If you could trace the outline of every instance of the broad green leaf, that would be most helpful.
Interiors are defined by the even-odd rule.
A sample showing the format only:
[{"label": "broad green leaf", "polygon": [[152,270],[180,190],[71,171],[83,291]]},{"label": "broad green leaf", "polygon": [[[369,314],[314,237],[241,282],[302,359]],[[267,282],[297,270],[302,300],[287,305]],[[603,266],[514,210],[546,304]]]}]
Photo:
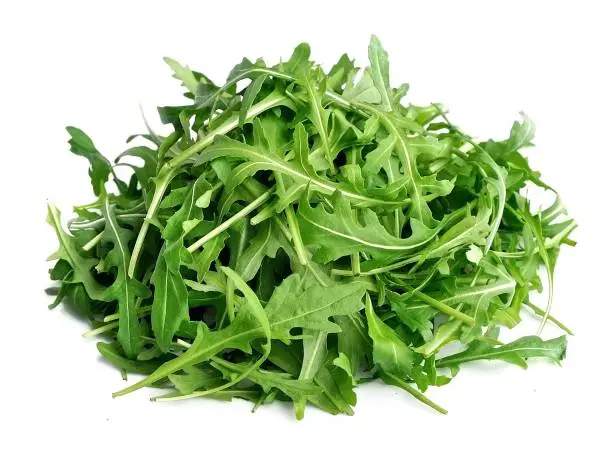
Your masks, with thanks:
[{"label": "broad green leaf", "polygon": [[[313,75],[310,67],[306,66],[300,70],[300,82],[306,90],[308,101],[310,105],[310,110],[309,115],[312,122],[316,129],[322,149],[329,163],[333,165],[333,158],[328,135],[329,113],[327,109],[323,106],[322,97],[320,89],[316,87]],[[318,74],[321,72],[315,72]]]},{"label": "broad green leaf", "polygon": [[395,140],[395,148],[404,170],[403,174],[406,188],[412,199],[411,204],[410,215],[424,223],[426,226],[431,227],[435,224],[432,214],[424,195],[423,184],[430,186],[435,185],[434,189],[440,188],[445,191],[450,191],[450,184],[444,181],[437,184],[438,180],[432,176],[424,181],[418,170],[417,160],[418,150],[412,147],[402,126],[396,115],[390,114],[368,105],[364,107],[374,115],[379,117],[381,122],[387,131],[390,137]]},{"label": "broad green leaf", "polygon": [[297,45],[288,61],[280,64],[281,70],[289,74],[295,74],[299,68],[308,62],[309,57],[311,52],[310,47],[308,43],[301,43]]},{"label": "broad green leaf", "polygon": [[341,91],[343,85],[347,85],[353,80],[353,74],[356,70],[354,63],[347,54],[343,54],[338,61],[331,69],[327,76],[327,89],[337,92]]},{"label": "broad green leaf", "polygon": [[[247,379],[262,387],[266,393],[274,388],[281,391],[294,401],[301,401],[307,397],[316,395],[321,391],[311,380],[298,380],[292,379],[290,375],[282,372],[275,372],[259,369],[252,372],[248,375]],[[217,359],[211,364],[229,377],[239,374],[243,374],[249,367],[245,365],[232,363],[224,360]]]},{"label": "broad green leaf", "polygon": [[318,262],[328,262],[353,253],[364,252],[376,258],[391,258],[412,252],[433,240],[439,229],[429,229],[416,219],[412,219],[410,223],[412,235],[405,239],[399,238],[388,233],[379,220],[377,215],[370,209],[361,209],[361,221],[358,217],[357,211],[352,209],[348,200],[337,197],[334,201],[335,213],[328,213],[322,204],[314,208],[303,199],[299,207],[300,227],[305,243],[318,246],[314,259]]},{"label": "broad green leaf", "polygon": [[218,372],[214,370],[207,370],[193,366],[191,367],[187,367],[183,370],[184,374],[172,374],[168,377],[171,382],[181,394],[190,394],[199,389],[209,389],[223,384],[224,380]]},{"label": "broad green leaf", "polygon": [[254,102],[268,76],[264,74],[259,76],[253,80],[246,90],[244,94],[242,103],[239,114],[239,126],[243,125],[246,119],[247,112]]},{"label": "broad green leaf", "polygon": [[281,246],[279,239],[280,236],[272,223],[267,220],[258,226],[259,228],[257,235],[253,237],[248,247],[243,252],[236,264],[236,270],[245,281],[249,281],[253,279],[259,270],[264,257],[274,258],[278,250]]},{"label": "broad green leaf", "polygon": [[344,186],[320,177],[312,172],[312,168],[308,169],[296,161],[287,161],[272,156],[253,146],[227,138],[219,138],[199,156],[196,166],[221,157],[234,157],[250,162],[248,174],[252,174],[260,170],[270,170],[278,172],[290,178],[294,181],[308,185],[312,189],[327,195],[331,195],[336,191],[353,201],[359,206],[367,207],[372,206],[400,206],[406,202],[379,199],[361,194]]},{"label": "broad green leaf", "polygon": [[374,362],[382,371],[404,377],[412,372],[415,361],[414,353],[400,338],[397,334],[378,317],[368,296],[366,296],[366,313],[368,325],[368,332],[373,342],[373,356]]},{"label": "broad green leaf", "polygon": [[93,277],[91,270],[97,263],[97,259],[87,258],[83,256],[75,242],[74,237],[69,236],[63,229],[61,223],[61,213],[53,204],[49,203],[48,206],[47,223],[51,225],[55,231],[60,244],[59,249],[48,259],[62,259],[68,262],[73,269],[73,273],[70,281],[83,284],[90,298],[97,300],[103,300],[105,292],[103,287]]},{"label": "broad green leaf", "polygon": [[506,149],[508,153],[518,150],[522,148],[532,146],[532,141],[535,134],[535,125],[531,119],[521,112],[521,116],[523,119],[522,123],[515,121],[511,130],[510,136],[506,142]]},{"label": "broad green leaf", "polygon": [[392,111],[392,94],[389,81],[389,70],[388,55],[382,46],[379,40],[376,36],[372,36],[371,39],[368,52],[373,82],[380,95],[380,102],[381,106],[384,111]]},{"label": "broad green leaf", "polygon": [[348,315],[363,309],[362,299],[365,291],[363,286],[358,283],[335,284],[327,287],[317,285],[313,285],[301,292],[300,279],[297,275],[292,275],[286,279],[277,287],[266,308],[275,337],[288,338],[290,329],[297,327],[330,332],[337,332],[341,329],[335,323],[328,321],[330,317],[338,315]]},{"label": "broad green leaf", "polygon": [[389,135],[379,142],[377,148],[367,154],[366,158],[366,162],[363,168],[363,172],[366,174],[377,174],[389,160],[391,155],[395,148],[397,140],[395,136]]},{"label": "broad green leaf", "polygon": [[[356,385],[375,379],[401,388],[439,412],[447,412],[424,395],[428,387],[449,384],[465,361],[492,359],[525,366],[527,358],[539,356],[559,362],[565,354],[565,338],[543,341],[538,337],[525,337],[507,345],[499,342],[500,330],[518,325],[524,309],[551,322],[571,334],[568,328],[551,315],[553,272],[563,245],[574,246],[573,232],[576,226],[553,189],[531,165],[524,151],[534,143],[535,124],[522,113],[506,139],[478,142],[453,124],[441,103],[418,106],[405,101],[409,84],[390,85],[389,57],[375,36],[368,49],[369,65],[362,69],[345,53],[328,72],[311,59],[309,45],[301,42],[290,56],[273,65],[244,57],[219,87],[200,72],[166,58],[189,103],[157,109],[168,133],[159,136],[144,119],[146,133],[129,136],[145,146],[131,146],[111,165],[82,131],[69,127],[71,151],[88,159],[95,201],[74,207],[75,217],[63,230],[59,211],[50,205],[48,219],[61,243],[50,272],[55,306],[60,303],[92,321],[87,337],[102,336],[112,343],[98,345],[103,357],[126,373],[144,373],[146,378],[114,394],[119,396],[149,385],[166,391],[155,400],[170,401],[199,397],[227,400],[239,398],[254,402],[253,410],[274,401],[291,401],[298,419],[310,403],[329,413],[352,415],[356,400]],[[556,202],[539,212],[530,211],[538,205],[529,183],[555,194]],[[535,293],[543,293],[549,283],[548,305],[541,309],[533,303]],[[449,345],[464,345],[458,353],[447,357]],[[111,175],[115,186],[105,189]]]},{"label": "broad green leaf", "polygon": [[103,342],[97,342],[97,348],[100,353],[108,362],[122,370],[124,370],[130,373],[143,374],[147,375],[153,373],[158,368],[161,363],[153,361],[136,361],[127,358],[121,354],[121,347],[117,344],[111,344]]},{"label": "broad green leaf", "polygon": [[179,327],[181,322],[189,319],[188,298],[187,289],[180,274],[169,267],[166,257],[161,253],[157,261],[151,281],[155,287],[153,299],[151,319],[152,328],[158,345],[162,351],[167,352],[175,334]]},{"label": "broad green leaf", "polygon": [[187,90],[193,94],[196,94],[197,87],[198,85],[198,81],[192,71],[187,67],[180,64],[176,61],[168,57],[165,57],[164,60],[168,66],[172,69],[174,73],[173,76],[177,79],[181,81],[183,85]]},{"label": "broad green leaf", "polygon": [[129,258],[130,256],[128,244],[132,232],[119,226],[111,206],[109,197],[105,196],[102,212],[106,222],[103,234],[103,241],[111,243],[113,247],[107,255],[107,262],[109,266],[115,266],[117,270],[116,278],[112,285],[106,289],[104,296],[107,301],[117,300],[119,313],[119,328],[117,334],[117,338],[128,358],[134,358],[138,353],[142,343],[140,337],[140,329],[137,314],[137,308],[136,297],[147,298],[150,294],[150,290],[144,285],[128,275]]},{"label": "broad green leaf", "polygon": [[324,363],[327,356],[327,333],[322,331],[313,331],[309,330],[304,332],[304,337],[303,341],[304,353],[302,365],[299,377],[300,380],[309,380],[314,378]]},{"label": "broad green leaf", "polygon": [[129,165],[134,169],[134,172],[142,189],[146,188],[152,178],[154,178],[157,172],[157,163],[158,165],[157,156],[155,150],[144,146],[137,146],[129,149],[120,154],[114,161],[119,164],[125,164],[119,160],[126,157],[136,157],[143,160],[143,167]]},{"label": "broad green leaf", "polygon": [[418,331],[426,341],[431,340],[433,336],[432,330],[433,326],[432,318],[438,313],[436,309],[426,304],[419,301],[413,296],[411,292],[402,295],[392,292],[388,292],[387,296],[392,309],[396,314],[399,320],[413,331]]},{"label": "broad green leaf", "polygon": [[484,245],[486,242],[485,237],[488,233],[489,229],[489,223],[490,209],[484,207],[475,215],[468,215],[451,227],[445,232],[434,242],[427,247],[422,256],[429,259],[442,257],[451,253],[456,249],[460,247],[467,247],[473,244],[478,245]]},{"label": "broad green leaf", "polygon": [[526,336],[518,339],[508,344],[494,346],[489,344],[484,341],[474,341],[465,351],[439,359],[436,363],[438,368],[457,366],[470,361],[481,360],[500,360],[527,368],[527,358],[539,357],[546,358],[554,362],[559,363],[565,358],[567,340],[565,336],[545,341],[536,336]]},{"label": "broad green leaf", "polygon": [[344,354],[350,363],[350,374],[356,375],[362,363],[366,363],[370,358],[372,350],[372,345],[368,333],[365,321],[360,313],[355,313],[344,316],[338,316],[334,317],[334,321],[341,328],[341,332],[337,335],[338,341],[338,352]]},{"label": "broad green leaf", "polygon": [[182,206],[168,220],[163,232],[165,244],[160,253],[151,280],[155,287],[151,318],[153,331],[158,345],[162,351],[167,352],[174,336],[182,321],[189,320],[188,295],[187,290],[180,271],[181,264],[186,252],[183,242],[185,236],[183,224],[202,212],[196,205],[197,198],[211,187],[204,178],[200,176],[185,194]]},{"label": "broad green leaf", "polygon": [[91,139],[81,130],[75,127],[67,127],[66,129],[70,136],[69,144],[71,152],[75,154],[86,158],[90,162],[89,174],[94,193],[97,197],[102,194],[104,190],[104,186],[108,179],[108,177],[112,170],[112,165],[96,148]]},{"label": "broad green leaf", "polygon": [[223,249],[229,236],[228,234],[224,232],[207,243],[199,250],[192,254],[192,262],[190,263],[190,267],[197,272],[197,279],[200,283],[204,278],[205,274],[209,271],[211,264],[218,258],[220,253]]},{"label": "broad green leaf", "polygon": [[347,100],[353,102],[361,102],[377,104],[381,103],[381,94],[374,82],[372,76],[372,71],[368,68],[366,68],[361,78],[357,84],[353,86],[348,86],[343,93],[343,97]]}]

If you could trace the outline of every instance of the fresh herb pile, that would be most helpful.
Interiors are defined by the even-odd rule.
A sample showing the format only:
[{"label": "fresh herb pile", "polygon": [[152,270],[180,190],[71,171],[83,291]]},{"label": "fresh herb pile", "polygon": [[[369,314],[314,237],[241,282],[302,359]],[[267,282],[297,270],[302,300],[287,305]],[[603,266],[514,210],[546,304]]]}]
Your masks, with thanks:
[{"label": "fresh herb pile", "polygon": [[[569,236],[576,225],[557,198],[549,208],[533,213],[523,190],[528,184],[554,192],[529,165],[521,150],[531,145],[535,127],[527,117],[513,124],[508,140],[478,142],[449,122],[441,105],[416,106],[402,102],[409,86],[390,87],[387,55],[374,36],[369,47],[369,66],[360,72],[345,54],[328,73],[309,60],[309,45],[300,43],[289,60],[271,67],[245,59],[229,73],[227,83],[219,87],[204,75],[166,59],[186,90],[187,105],[159,107],[160,120],[174,129],[167,137],[152,132],[130,137],[133,146],[110,163],[83,131],[69,126],[71,152],[87,158],[95,202],[75,208],[76,216],[64,231],[58,209],[50,204],[47,216],[61,243],[50,276],[60,282],[53,307],[63,300],[92,321],[91,335],[103,335],[107,341],[98,343],[100,354],[124,373],[146,374],[144,379],[115,393],[115,397],[149,386],[166,390],[157,400],[175,400],[207,396],[219,399],[245,398],[257,405],[291,400],[300,419],[308,402],[332,414],[354,412],[356,384],[375,379],[400,387],[438,411],[446,412],[423,395],[428,387],[448,384],[464,363],[477,360],[500,360],[526,368],[528,357],[543,357],[558,363],[565,355],[566,336],[544,341],[534,334],[506,344],[498,340],[500,326],[511,328],[520,321],[522,310],[541,316],[541,328],[549,321],[570,332],[550,314],[554,268],[561,244],[574,245]],[[548,284],[548,304],[540,309],[530,301],[530,293],[542,290]],[[120,180],[119,166],[133,169],[129,181]]]}]

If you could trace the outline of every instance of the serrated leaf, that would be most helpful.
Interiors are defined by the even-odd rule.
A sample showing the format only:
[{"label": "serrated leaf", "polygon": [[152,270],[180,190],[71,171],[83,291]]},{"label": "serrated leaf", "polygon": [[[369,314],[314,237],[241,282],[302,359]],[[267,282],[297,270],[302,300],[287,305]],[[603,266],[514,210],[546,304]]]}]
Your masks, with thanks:
[{"label": "serrated leaf", "polygon": [[144,285],[128,275],[128,270],[130,255],[128,247],[128,242],[132,232],[119,226],[110,203],[110,199],[106,195],[102,211],[106,222],[102,240],[112,243],[113,247],[107,254],[107,265],[117,267],[117,273],[114,283],[104,292],[104,298],[108,301],[118,300],[119,326],[117,338],[128,358],[134,358],[138,353],[142,343],[140,337],[140,329],[138,321],[136,297],[147,298],[150,294],[150,290]]},{"label": "serrated leaf", "polygon": [[104,294],[104,289],[94,278],[91,273],[91,269],[97,264],[97,260],[92,258],[85,258],[79,251],[79,247],[76,245],[74,237],[69,236],[63,229],[61,223],[61,213],[53,204],[49,203],[48,208],[47,222],[53,227],[60,243],[60,247],[49,259],[62,259],[68,262],[74,271],[70,282],[83,283],[89,297],[95,300],[103,300]]},{"label": "serrated leaf", "polygon": [[187,90],[193,94],[195,94],[198,86],[198,81],[191,70],[187,67],[182,65],[173,59],[165,56],[164,60],[170,67],[174,72],[173,76],[180,81]]},{"label": "serrated leaf", "polygon": [[357,216],[357,211],[352,209],[348,200],[337,197],[334,201],[334,213],[327,212],[322,204],[314,208],[303,199],[299,207],[300,227],[305,243],[318,246],[314,258],[318,262],[325,263],[355,253],[364,252],[373,257],[389,259],[415,250],[433,240],[441,225],[436,229],[429,229],[417,220],[411,220],[412,235],[405,239],[391,235],[382,225],[376,214],[370,209],[361,209],[361,222]]}]

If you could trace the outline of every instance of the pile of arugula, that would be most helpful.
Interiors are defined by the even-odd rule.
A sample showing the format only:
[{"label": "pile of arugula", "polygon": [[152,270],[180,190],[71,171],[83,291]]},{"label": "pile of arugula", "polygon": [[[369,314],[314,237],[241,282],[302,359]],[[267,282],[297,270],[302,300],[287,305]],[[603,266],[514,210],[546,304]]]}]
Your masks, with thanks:
[{"label": "pile of arugula", "polygon": [[[574,245],[569,236],[576,225],[557,198],[549,208],[533,213],[522,189],[529,183],[554,192],[530,167],[520,150],[531,145],[535,125],[526,117],[513,125],[508,140],[477,142],[448,121],[441,105],[419,106],[401,104],[408,86],[390,87],[387,54],[374,36],[369,47],[370,65],[360,72],[345,54],[328,73],[309,60],[309,45],[300,43],[289,60],[271,67],[244,59],[220,88],[204,75],[167,58],[168,63],[187,91],[188,105],[159,107],[160,119],[174,128],[168,137],[153,133],[130,137],[145,139],[148,146],[133,146],[110,163],[80,129],[69,127],[71,152],[87,158],[95,202],[75,208],[76,216],[64,231],[58,209],[49,204],[48,219],[61,243],[50,276],[60,282],[53,307],[63,300],[92,321],[91,335],[105,335],[109,342],[98,343],[100,353],[123,372],[146,374],[144,379],[114,394],[118,396],[149,386],[168,390],[157,400],[174,400],[206,396],[228,400],[236,397],[251,400],[256,406],[277,400],[292,401],[300,419],[308,402],[330,413],[353,413],[356,384],[376,378],[399,387],[440,412],[446,412],[423,395],[428,387],[447,384],[464,363],[476,360],[499,360],[525,367],[529,357],[544,357],[558,363],[565,355],[566,336],[546,341],[533,335],[505,344],[498,340],[500,326],[514,327],[524,309],[570,331],[550,315],[553,270],[561,244]],[[544,289],[538,271],[547,271],[548,303],[542,310],[530,301],[530,292]],[[464,346],[458,353],[440,357],[440,350],[457,341]],[[134,169],[127,183],[115,174],[118,166]]]}]

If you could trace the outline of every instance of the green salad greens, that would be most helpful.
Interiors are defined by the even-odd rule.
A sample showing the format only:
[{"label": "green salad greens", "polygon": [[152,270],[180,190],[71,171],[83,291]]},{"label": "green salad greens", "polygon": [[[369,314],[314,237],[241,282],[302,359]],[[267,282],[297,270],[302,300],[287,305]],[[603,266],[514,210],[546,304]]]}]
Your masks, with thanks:
[{"label": "green salad greens", "polygon": [[[557,198],[547,209],[533,212],[523,190],[529,184],[555,193],[529,165],[521,150],[532,145],[534,125],[524,114],[504,141],[477,141],[451,123],[441,105],[417,106],[403,102],[409,86],[390,86],[388,57],[375,36],[369,46],[369,66],[360,71],[346,54],[327,72],[311,61],[309,45],[300,43],[289,59],[270,67],[261,60],[243,60],[231,70],[226,83],[219,87],[203,74],[165,59],[186,90],[186,105],[159,107],[160,120],[173,128],[167,137],[151,131],[128,138],[132,146],[111,162],[100,153],[85,132],[69,126],[71,152],[87,159],[95,202],[73,208],[77,216],[63,229],[59,209],[49,204],[48,219],[60,242],[49,276],[59,282],[53,307],[63,301],[91,320],[92,334],[106,337],[97,347],[105,359],[126,373],[145,374],[143,379],[113,394],[117,397],[147,386],[166,391],[153,399],[166,401],[200,397],[249,399],[257,406],[278,400],[292,402],[299,419],[308,403],[333,414],[353,414],[357,384],[376,379],[401,388],[438,411],[446,412],[423,394],[429,386],[447,385],[465,363],[477,360],[499,360],[525,367],[529,358],[542,357],[559,363],[565,355],[566,336],[545,340],[534,334],[506,344],[498,339],[500,327],[513,328],[521,319],[521,312],[541,316],[540,332],[547,321],[571,333],[550,314],[555,265],[561,244],[575,245],[569,237],[576,225]],[[548,303],[539,308],[529,298],[547,283]],[[120,179],[119,167],[130,169],[129,181]]]}]

